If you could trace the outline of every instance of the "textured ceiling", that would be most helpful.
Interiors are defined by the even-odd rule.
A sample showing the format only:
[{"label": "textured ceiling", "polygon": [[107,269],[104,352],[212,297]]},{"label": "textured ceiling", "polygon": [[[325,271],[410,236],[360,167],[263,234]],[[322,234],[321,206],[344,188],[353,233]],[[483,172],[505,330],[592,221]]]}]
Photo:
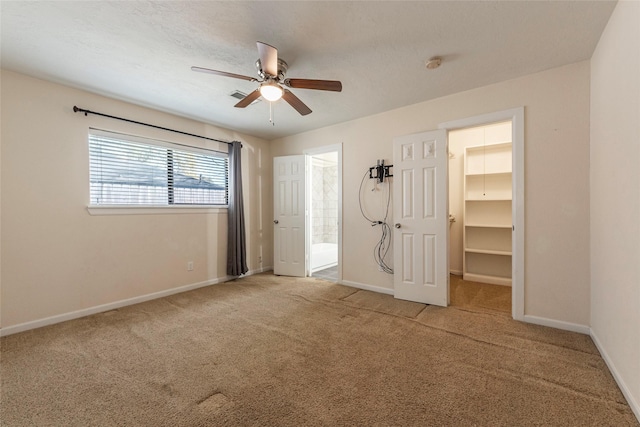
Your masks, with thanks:
[{"label": "textured ceiling", "polygon": [[[129,1],[125,2],[1,1],[1,67],[269,139],[289,135],[361,117],[590,58],[616,2],[605,1],[556,1],[336,2],[257,2]],[[238,100],[229,96],[235,89],[248,93],[258,87],[256,83],[190,71],[192,65],[256,77],[257,40],[276,46],[280,57],[289,63],[287,77],[338,80],[343,82],[343,93],[297,89],[292,91],[314,111],[304,118],[283,101],[273,103],[274,127],[269,122],[269,102],[261,101],[242,110],[232,107]],[[426,71],[425,60],[436,55],[443,57],[442,67]],[[100,110],[94,106],[83,104],[83,108]]]}]

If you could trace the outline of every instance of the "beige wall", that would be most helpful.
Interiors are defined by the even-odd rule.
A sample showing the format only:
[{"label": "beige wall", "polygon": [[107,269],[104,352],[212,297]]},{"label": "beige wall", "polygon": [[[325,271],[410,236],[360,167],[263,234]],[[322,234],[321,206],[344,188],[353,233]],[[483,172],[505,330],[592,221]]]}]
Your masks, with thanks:
[{"label": "beige wall", "polygon": [[636,414],[640,420],[640,25],[640,3],[623,1],[618,3],[591,59],[591,312],[592,334]]},{"label": "beige wall", "polygon": [[[271,201],[270,185],[262,185],[271,182],[271,158],[268,142],[204,124],[3,70],[1,77],[2,91],[2,151],[1,178],[2,210],[1,269],[2,327],[8,327],[167,290],[226,277],[226,210],[215,213],[92,216],[88,212],[88,160],[87,131],[92,127],[214,148],[216,143],[91,115],[87,116],[71,111],[74,106],[224,140],[241,140],[244,146],[242,155],[249,270],[271,266],[271,227],[263,228],[264,224],[270,225]],[[195,271],[187,272],[186,261],[194,261]]]},{"label": "beige wall", "polygon": [[[392,276],[378,271],[371,254],[380,233],[361,218],[357,202],[358,187],[363,173],[379,159],[392,162],[392,142],[394,137],[438,128],[439,123],[525,106],[525,188],[526,196],[525,223],[525,314],[582,325],[589,324],[589,63],[585,61],[379,114],[317,130],[273,141],[271,149],[274,156],[301,153],[306,148],[343,143],[344,186],[343,191],[343,280],[392,289]],[[377,192],[367,192],[370,203],[376,203]],[[447,72],[445,65],[437,72]]]}]

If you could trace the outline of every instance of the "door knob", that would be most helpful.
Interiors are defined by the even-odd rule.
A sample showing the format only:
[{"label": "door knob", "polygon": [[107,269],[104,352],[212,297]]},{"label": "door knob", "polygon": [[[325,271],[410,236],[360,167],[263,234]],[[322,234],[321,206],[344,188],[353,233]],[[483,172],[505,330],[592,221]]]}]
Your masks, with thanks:
[{"label": "door knob", "polygon": [[395,228],[399,229],[400,227],[401,229],[401,224],[400,223],[396,223],[395,226]]},{"label": "door knob", "polygon": [[277,220],[272,221],[275,223],[273,224],[277,224],[280,222]]}]

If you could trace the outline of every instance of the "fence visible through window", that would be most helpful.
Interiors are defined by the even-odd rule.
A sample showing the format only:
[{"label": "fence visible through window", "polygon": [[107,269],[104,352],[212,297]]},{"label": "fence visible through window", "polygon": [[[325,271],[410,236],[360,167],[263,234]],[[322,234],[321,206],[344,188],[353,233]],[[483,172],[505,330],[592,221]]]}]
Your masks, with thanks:
[{"label": "fence visible through window", "polygon": [[226,205],[228,198],[228,158],[226,154],[157,141],[149,140],[117,134],[110,135],[102,131],[89,134],[90,172],[90,205],[130,205],[153,206],[190,205]]}]

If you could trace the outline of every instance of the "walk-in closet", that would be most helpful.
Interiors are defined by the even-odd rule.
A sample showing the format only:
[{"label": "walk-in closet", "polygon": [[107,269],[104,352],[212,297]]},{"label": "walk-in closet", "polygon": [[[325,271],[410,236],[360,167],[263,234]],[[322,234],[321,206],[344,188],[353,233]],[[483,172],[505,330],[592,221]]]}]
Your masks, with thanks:
[{"label": "walk-in closet", "polygon": [[464,280],[499,285],[511,286],[512,262],[512,139],[511,121],[475,127],[449,132],[449,162],[450,264],[450,273],[462,276]]}]

